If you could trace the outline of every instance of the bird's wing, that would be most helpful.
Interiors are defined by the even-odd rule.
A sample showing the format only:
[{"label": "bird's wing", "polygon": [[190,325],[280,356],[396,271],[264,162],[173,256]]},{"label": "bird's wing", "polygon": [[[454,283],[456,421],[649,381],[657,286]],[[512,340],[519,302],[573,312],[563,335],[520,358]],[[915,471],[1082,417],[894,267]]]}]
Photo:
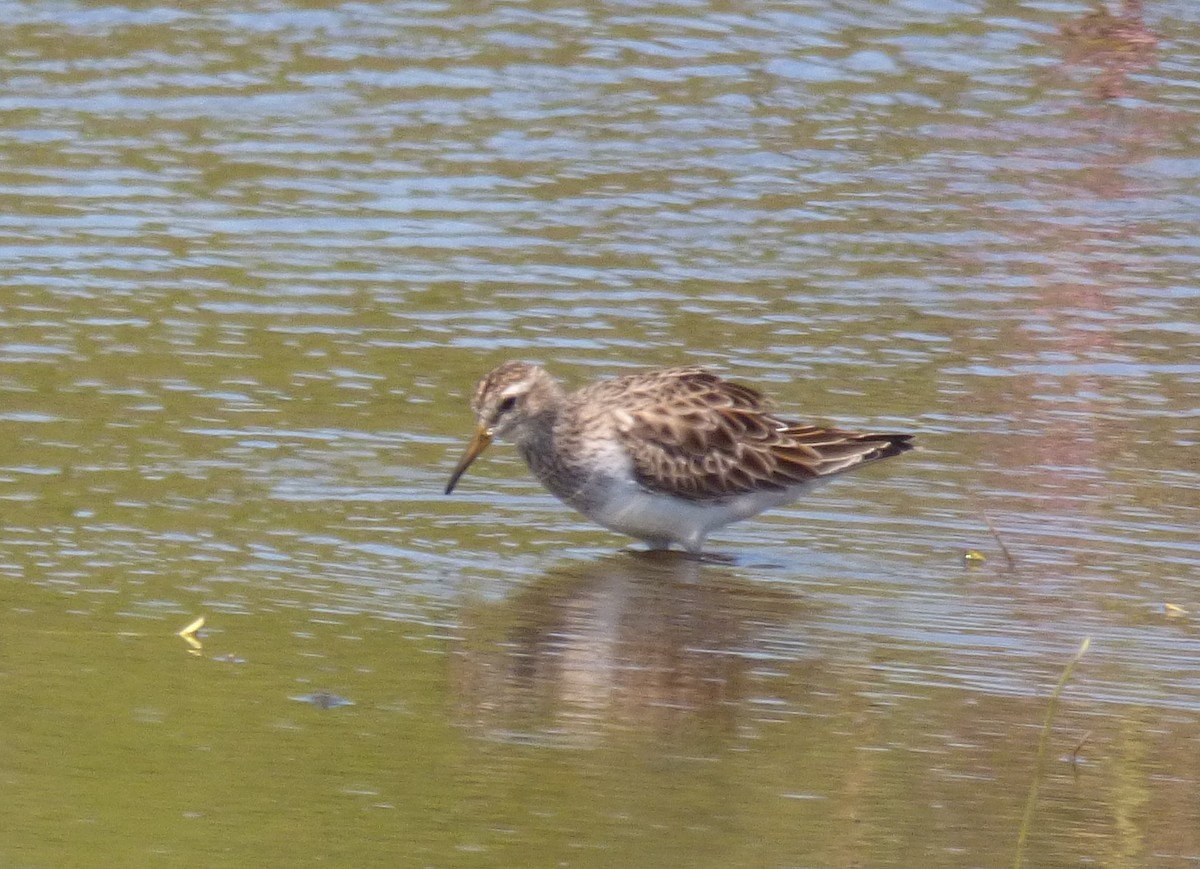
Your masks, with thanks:
[{"label": "bird's wing", "polygon": [[864,433],[789,422],[774,415],[767,400],[755,390],[698,368],[679,368],[605,381],[593,387],[609,394],[605,396],[617,438],[631,458],[636,479],[647,489],[695,501],[715,500],[756,491],[781,490],[818,478],[832,475],[909,449],[910,435]]}]

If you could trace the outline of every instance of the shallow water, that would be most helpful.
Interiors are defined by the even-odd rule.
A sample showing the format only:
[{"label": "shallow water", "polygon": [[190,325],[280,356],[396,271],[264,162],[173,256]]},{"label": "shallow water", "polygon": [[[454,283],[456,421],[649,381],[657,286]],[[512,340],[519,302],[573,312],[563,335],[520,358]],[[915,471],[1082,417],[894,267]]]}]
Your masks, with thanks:
[{"label": "shallow water", "polygon": [[[1200,521],[1198,81],[1200,29],[1190,3],[1147,3],[1148,48],[1131,21],[1117,37],[1082,3],[496,5],[387,3],[326,9],[272,2],[185,9],[34,3],[4,4],[7,85],[0,101],[0,582],[0,865],[713,866],[1011,866],[1030,784],[1042,784],[1029,842],[1029,865],[1184,866],[1200,862]],[[918,434],[921,449],[821,489],[805,502],[717,532],[707,561],[653,557],[564,509],[533,482],[510,449],[493,448],[447,499],[441,491],[472,425],[465,399],[479,374],[508,357],[539,359],[571,384],[634,368],[697,361],[763,387],[788,415]],[[1093,641],[1062,696],[1041,775],[1034,758],[1050,691],[1084,636]],[[174,633],[204,615],[196,649]]]}]

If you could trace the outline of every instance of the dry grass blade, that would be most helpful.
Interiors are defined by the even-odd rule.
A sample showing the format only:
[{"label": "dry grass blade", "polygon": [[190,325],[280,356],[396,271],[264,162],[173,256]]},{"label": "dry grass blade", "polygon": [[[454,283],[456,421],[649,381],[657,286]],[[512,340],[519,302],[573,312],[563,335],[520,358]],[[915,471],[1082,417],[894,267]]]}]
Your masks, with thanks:
[{"label": "dry grass blade", "polygon": [[1091,641],[1091,637],[1086,637],[1075,654],[1069,662],[1051,695],[1039,742],[1036,756],[1034,777],[1028,794],[1018,838],[1014,869],[1022,869],[1028,836],[1032,823],[1050,733],[1059,698],[1067,683],[1074,668],[1088,650]]}]

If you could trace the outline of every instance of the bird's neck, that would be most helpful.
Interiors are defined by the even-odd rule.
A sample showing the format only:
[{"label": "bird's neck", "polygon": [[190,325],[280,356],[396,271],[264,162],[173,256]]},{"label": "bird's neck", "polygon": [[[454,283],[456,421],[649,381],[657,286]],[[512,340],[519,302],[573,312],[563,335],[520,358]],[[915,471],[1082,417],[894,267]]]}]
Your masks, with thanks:
[{"label": "bird's neck", "polygon": [[513,441],[526,458],[532,453],[545,453],[551,451],[554,439],[554,430],[559,414],[559,406],[555,404],[547,404],[536,413],[528,417],[517,431],[513,432]]},{"label": "bird's neck", "polygon": [[558,425],[563,408],[562,403],[548,403],[538,414],[530,417],[515,438],[516,446],[529,468],[549,490],[561,498],[566,498],[575,485],[572,481],[579,475],[572,461],[576,457],[562,449]]}]

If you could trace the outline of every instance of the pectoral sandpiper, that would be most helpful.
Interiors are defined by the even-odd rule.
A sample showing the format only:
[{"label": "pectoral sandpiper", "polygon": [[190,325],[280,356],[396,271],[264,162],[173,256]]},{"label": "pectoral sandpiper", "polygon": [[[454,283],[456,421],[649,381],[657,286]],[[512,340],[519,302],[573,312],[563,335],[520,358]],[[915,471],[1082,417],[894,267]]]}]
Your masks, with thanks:
[{"label": "pectoral sandpiper", "polygon": [[480,380],[470,403],[478,421],[475,433],[444,490],[450,494],[467,468],[498,437],[513,441],[531,470],[551,493],[599,524],[642,540],[657,549],[676,544],[698,554],[707,535],[716,528],[790,502],[833,475],[910,450],[912,435],[859,432],[795,423],[776,416],[760,392],[697,367],[670,368],[600,381],[568,394],[543,367],[512,360],[497,367]]}]

